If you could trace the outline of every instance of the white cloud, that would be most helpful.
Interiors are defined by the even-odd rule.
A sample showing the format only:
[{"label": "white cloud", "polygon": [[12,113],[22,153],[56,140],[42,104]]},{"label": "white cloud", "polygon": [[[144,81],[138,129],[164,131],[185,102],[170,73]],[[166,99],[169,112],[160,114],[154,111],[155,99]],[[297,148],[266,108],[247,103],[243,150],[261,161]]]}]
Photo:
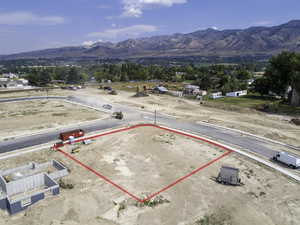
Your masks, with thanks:
[{"label": "white cloud", "polygon": [[149,33],[157,31],[159,29],[155,26],[149,25],[135,25],[127,27],[112,29],[108,29],[102,32],[96,32],[90,33],[89,32],[88,37],[94,37],[103,39],[108,40],[118,40],[126,38],[135,38],[145,33]]},{"label": "white cloud", "polygon": [[65,18],[58,16],[41,16],[34,14],[30,12],[10,12],[8,13],[0,13],[0,24],[5,25],[24,25],[29,24],[48,25],[52,25],[61,24],[65,22]]},{"label": "white cloud", "polygon": [[155,6],[159,6],[170,7],[174,5],[175,4],[182,4],[187,3],[188,0],[122,0],[123,6],[123,12],[122,16],[127,17],[141,17],[145,9]]}]

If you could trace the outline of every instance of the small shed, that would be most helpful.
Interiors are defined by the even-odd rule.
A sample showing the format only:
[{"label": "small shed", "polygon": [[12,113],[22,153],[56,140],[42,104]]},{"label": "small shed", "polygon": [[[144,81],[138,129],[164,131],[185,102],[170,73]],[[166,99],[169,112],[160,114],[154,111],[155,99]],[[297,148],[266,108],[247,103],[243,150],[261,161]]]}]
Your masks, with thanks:
[{"label": "small shed", "polygon": [[242,182],[241,181],[239,177],[239,169],[228,166],[222,166],[219,173],[217,178],[217,182],[232,185],[238,185]]}]

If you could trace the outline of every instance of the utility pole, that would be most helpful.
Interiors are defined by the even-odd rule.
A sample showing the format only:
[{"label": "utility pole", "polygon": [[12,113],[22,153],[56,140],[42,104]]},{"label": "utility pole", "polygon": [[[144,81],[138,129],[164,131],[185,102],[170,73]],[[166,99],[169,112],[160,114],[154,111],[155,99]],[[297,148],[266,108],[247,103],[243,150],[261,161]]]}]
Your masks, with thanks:
[{"label": "utility pole", "polygon": [[48,88],[46,88],[46,92],[47,98],[48,100],[48,90],[49,92]]},{"label": "utility pole", "polygon": [[156,126],[157,120],[157,110],[155,108],[155,119],[154,123]]}]

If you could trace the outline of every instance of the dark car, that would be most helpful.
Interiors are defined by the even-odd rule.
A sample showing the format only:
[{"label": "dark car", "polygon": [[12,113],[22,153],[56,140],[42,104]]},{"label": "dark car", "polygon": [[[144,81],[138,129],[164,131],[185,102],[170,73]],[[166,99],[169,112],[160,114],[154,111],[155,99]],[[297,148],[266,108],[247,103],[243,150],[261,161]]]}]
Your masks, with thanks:
[{"label": "dark car", "polygon": [[112,88],[108,86],[105,86],[103,89],[105,90],[112,91]]},{"label": "dark car", "polygon": [[112,108],[112,106],[108,104],[104,104],[102,107],[105,109],[111,110]]}]

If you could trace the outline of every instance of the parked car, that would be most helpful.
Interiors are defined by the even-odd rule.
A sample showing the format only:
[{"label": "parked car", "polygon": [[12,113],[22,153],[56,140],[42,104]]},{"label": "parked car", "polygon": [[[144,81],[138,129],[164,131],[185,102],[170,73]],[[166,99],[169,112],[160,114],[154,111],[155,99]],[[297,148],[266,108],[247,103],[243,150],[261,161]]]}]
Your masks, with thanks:
[{"label": "parked car", "polygon": [[112,108],[112,106],[108,104],[104,104],[102,107],[105,109],[111,110]]},{"label": "parked car", "polygon": [[105,90],[112,91],[112,88],[108,86],[104,86],[103,89]]}]

